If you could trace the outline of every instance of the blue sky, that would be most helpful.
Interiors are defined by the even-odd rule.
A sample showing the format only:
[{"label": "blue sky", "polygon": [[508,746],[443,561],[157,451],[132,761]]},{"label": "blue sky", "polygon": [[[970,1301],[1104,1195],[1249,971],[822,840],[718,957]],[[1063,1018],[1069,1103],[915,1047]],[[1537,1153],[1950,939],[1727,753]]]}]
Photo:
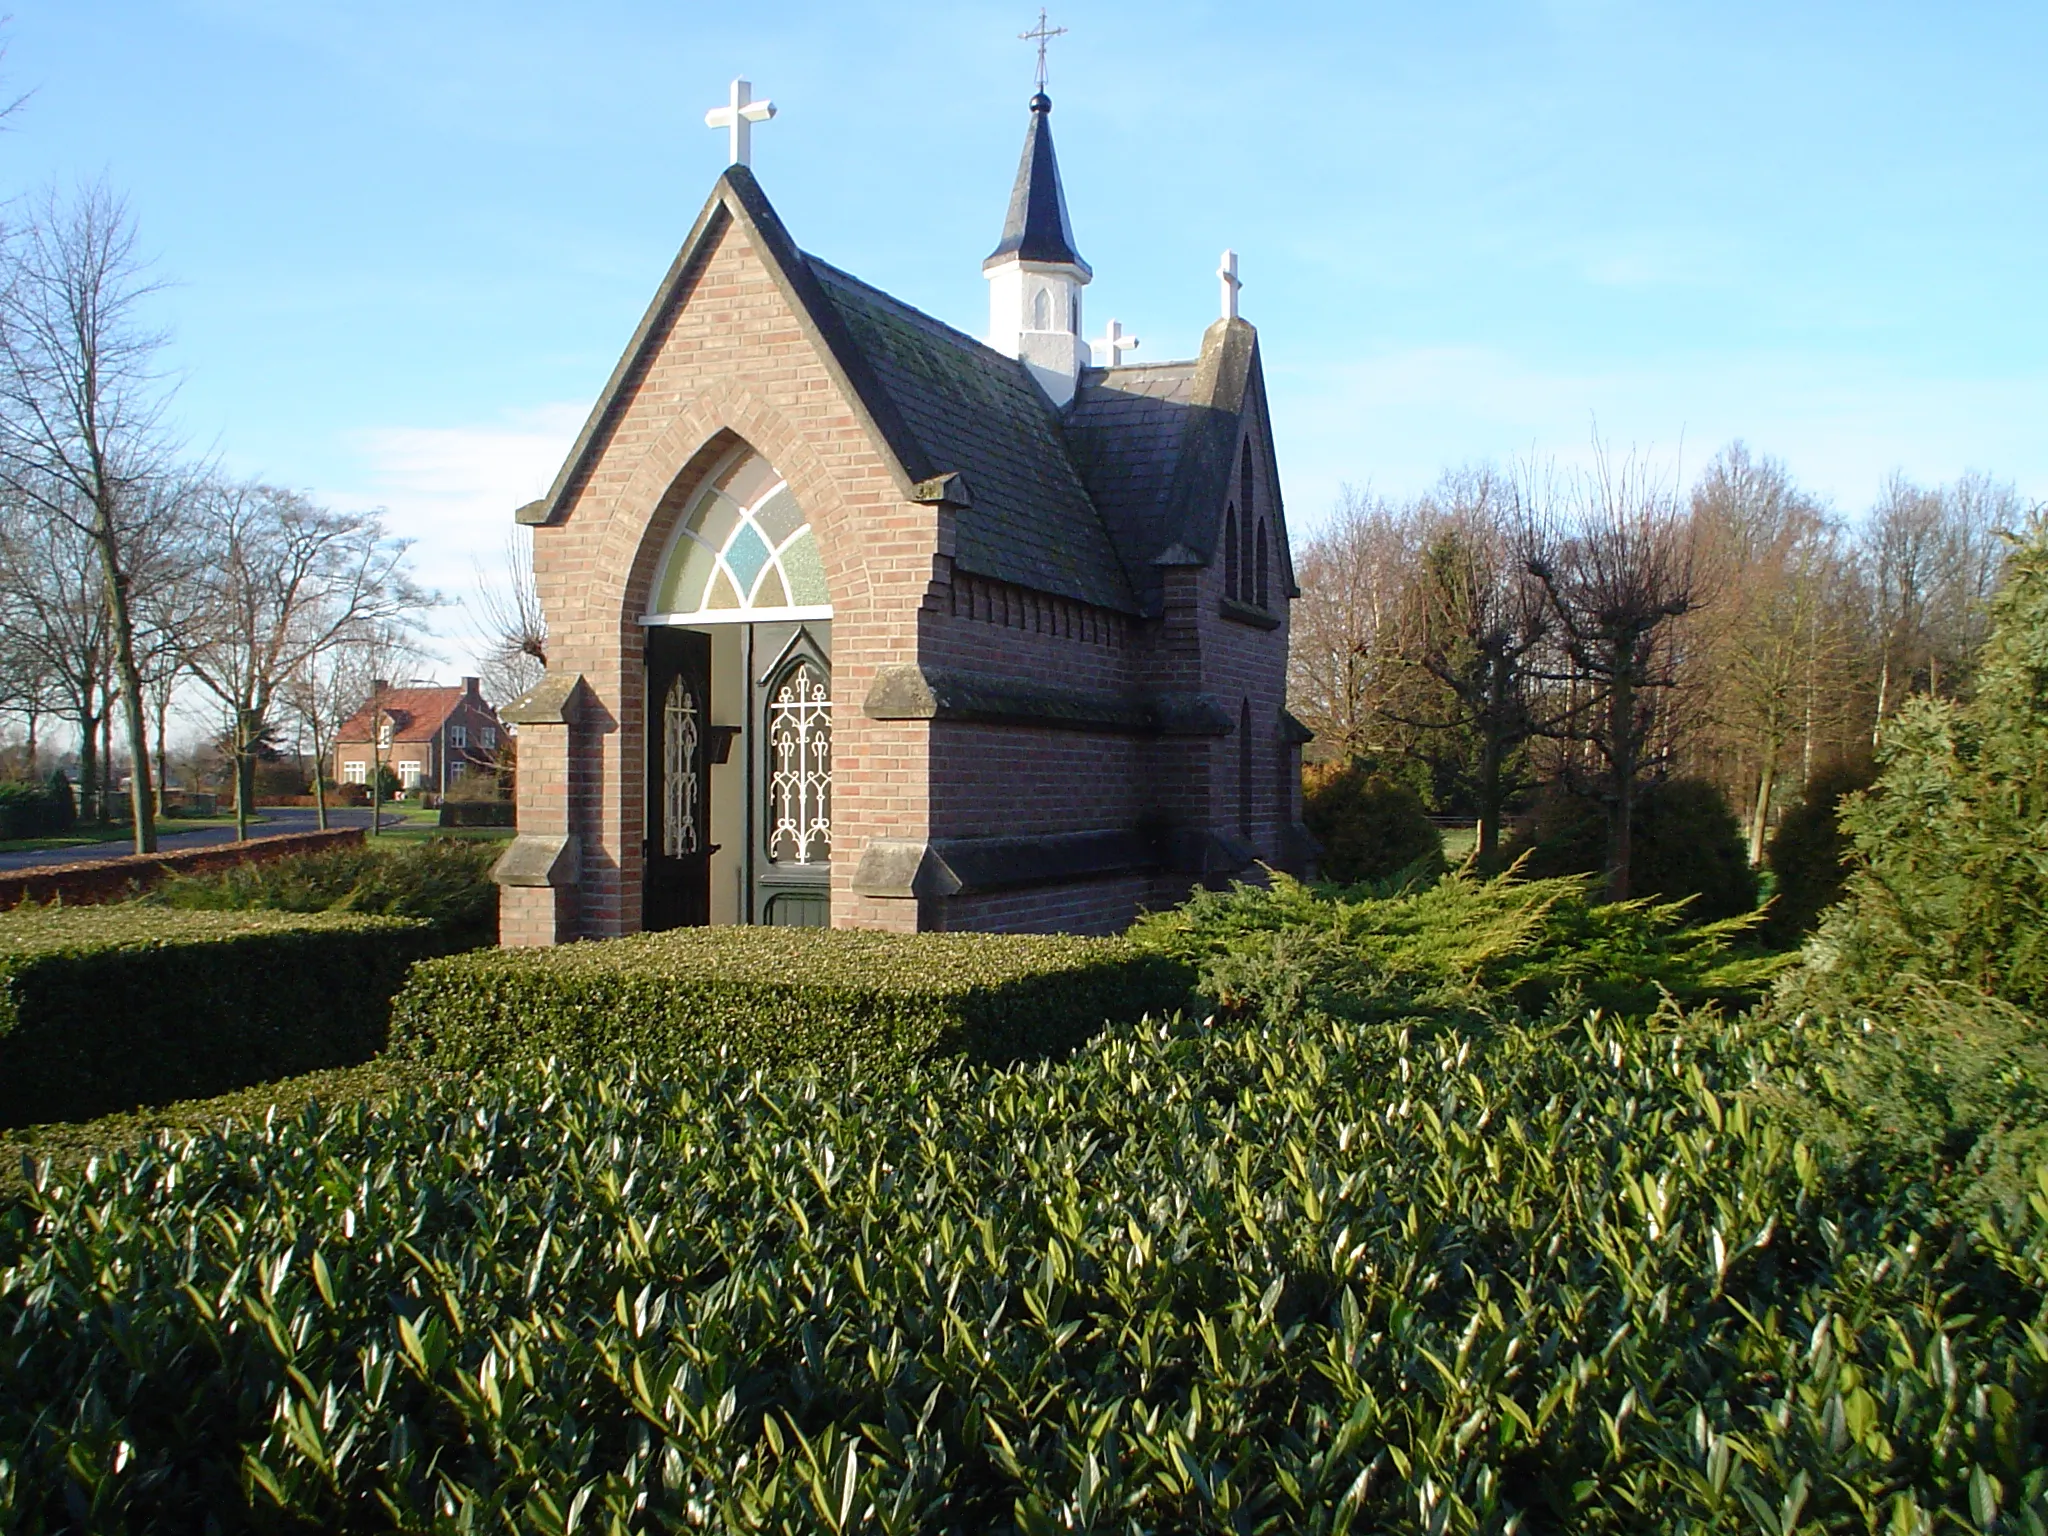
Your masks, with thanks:
[{"label": "blue sky", "polygon": [[[1260,327],[1293,524],[1312,531],[1344,483],[1404,495],[1464,460],[1586,454],[1592,431],[1689,471],[1738,435],[1854,515],[1893,468],[1930,482],[1981,469],[2048,497],[2048,308],[2042,304],[2048,6],[1841,4],[1319,4],[1072,0],[1052,15],[1054,124],[1079,245],[1093,266],[1088,332],[1113,316],[1144,340],[1137,361],[1190,355],[1215,312],[1217,251],[1241,251],[1245,315]],[[511,508],[546,484],[724,162],[724,138],[701,123],[739,73],[781,110],[756,136],[755,169],[800,244],[965,330],[986,321],[980,261],[997,238],[1031,92],[1030,7],[1013,4],[617,3],[16,0],[6,70],[32,96],[0,144],[9,189],[102,174],[126,195],[163,278],[184,433],[225,464],[351,506],[384,505],[431,580],[456,597],[497,553]],[[465,660],[464,615],[440,616],[450,672]]]}]

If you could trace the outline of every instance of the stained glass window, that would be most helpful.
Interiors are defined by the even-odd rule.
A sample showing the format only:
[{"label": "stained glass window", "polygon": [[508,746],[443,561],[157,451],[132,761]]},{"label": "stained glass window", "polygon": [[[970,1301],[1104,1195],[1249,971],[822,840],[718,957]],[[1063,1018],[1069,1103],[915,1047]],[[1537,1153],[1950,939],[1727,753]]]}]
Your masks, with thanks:
[{"label": "stained glass window", "polygon": [[822,563],[813,533],[788,484],[759,456],[746,452],[719,471],[695,497],[657,580],[652,611],[664,615],[741,614],[758,610],[813,609],[829,605]]}]

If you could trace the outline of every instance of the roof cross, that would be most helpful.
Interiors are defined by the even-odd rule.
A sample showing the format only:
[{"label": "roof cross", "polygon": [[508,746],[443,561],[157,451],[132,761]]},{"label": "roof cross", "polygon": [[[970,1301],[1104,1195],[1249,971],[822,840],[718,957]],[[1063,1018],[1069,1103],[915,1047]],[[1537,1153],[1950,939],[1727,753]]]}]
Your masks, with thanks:
[{"label": "roof cross", "polygon": [[751,155],[751,128],[754,123],[767,121],[776,115],[776,108],[771,101],[754,101],[751,97],[751,83],[743,78],[736,78],[731,82],[728,105],[707,111],[705,125],[714,129],[729,129],[730,163],[750,167]]},{"label": "roof cross", "polygon": [[1050,39],[1068,33],[1066,28],[1048,28],[1046,9],[1042,8],[1038,23],[1034,29],[1019,35],[1021,40],[1037,42],[1037,69],[1036,78],[1038,92],[1044,93],[1047,83],[1047,44]]},{"label": "roof cross", "polygon": [[1222,319],[1235,319],[1239,317],[1239,291],[1243,285],[1238,276],[1238,259],[1234,250],[1224,250],[1217,274],[1221,282],[1221,301]]},{"label": "roof cross", "polygon": [[1139,338],[1125,335],[1118,320],[1110,319],[1105,334],[1091,344],[1090,350],[1096,366],[1115,367],[1119,365],[1121,352],[1137,348],[1140,344]]}]

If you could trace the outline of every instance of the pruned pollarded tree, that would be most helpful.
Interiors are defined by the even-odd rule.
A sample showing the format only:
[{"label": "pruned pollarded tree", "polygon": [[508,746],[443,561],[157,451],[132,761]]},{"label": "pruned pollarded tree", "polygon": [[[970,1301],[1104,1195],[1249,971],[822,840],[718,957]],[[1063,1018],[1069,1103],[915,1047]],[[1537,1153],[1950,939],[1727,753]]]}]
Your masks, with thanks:
[{"label": "pruned pollarded tree", "polygon": [[154,851],[156,842],[143,683],[136,645],[134,545],[154,484],[169,471],[172,450],[162,427],[167,393],[157,361],[163,338],[144,324],[143,307],[152,291],[127,210],[104,185],[91,185],[69,198],[46,192],[8,242],[6,282],[0,284],[0,477],[13,504],[46,527],[55,543],[69,533],[87,538],[96,557],[105,615],[106,658],[121,705],[132,769],[131,803],[136,851]]},{"label": "pruned pollarded tree", "polygon": [[1540,726],[1545,734],[1589,747],[1600,770],[1591,787],[1608,811],[1606,890],[1610,900],[1626,900],[1631,892],[1632,821],[1636,797],[1646,775],[1668,758],[1671,743],[1660,716],[1680,678],[1676,625],[1703,601],[1690,518],[1667,483],[1636,457],[1617,463],[1602,451],[1593,468],[1572,477],[1561,498],[1532,510],[1524,565],[1541,586],[1553,624],[1551,681],[1567,689],[1563,707]]},{"label": "pruned pollarded tree", "polygon": [[1417,521],[1404,510],[1344,487],[1330,525],[1296,551],[1297,579],[1303,596],[1292,607],[1289,647],[1289,706],[1315,733],[1321,754],[1340,761],[1380,752],[1413,735],[1413,728],[1393,725],[1386,706],[1414,681],[1403,650],[1408,640],[1407,589],[1418,558]]},{"label": "pruned pollarded tree", "polygon": [[433,599],[414,585],[405,567],[408,544],[388,537],[377,515],[333,512],[315,505],[302,495],[259,484],[214,483],[199,498],[200,541],[206,553],[200,615],[184,654],[189,671],[224,708],[236,775],[238,836],[246,838],[257,746],[275,726],[273,711],[285,683],[324,650],[378,629],[407,628]]},{"label": "pruned pollarded tree", "polygon": [[1546,594],[1525,563],[1527,495],[1488,467],[1448,474],[1418,506],[1421,553],[1406,585],[1404,655],[1441,687],[1402,719],[1433,732],[1465,731],[1475,745],[1471,791],[1478,814],[1475,855],[1484,862],[1497,853],[1503,807],[1513,786],[1507,781],[1510,758],[1536,727],[1529,694],[1530,666],[1552,627]]}]

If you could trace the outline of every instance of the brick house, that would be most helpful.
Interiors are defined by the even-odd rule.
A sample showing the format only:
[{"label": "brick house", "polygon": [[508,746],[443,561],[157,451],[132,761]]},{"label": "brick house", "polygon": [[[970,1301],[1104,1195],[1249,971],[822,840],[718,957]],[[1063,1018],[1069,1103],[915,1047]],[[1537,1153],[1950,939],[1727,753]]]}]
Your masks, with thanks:
[{"label": "brick house", "polygon": [[1033,102],[1002,240],[983,265],[992,295],[988,341],[972,338],[798,249],[744,163],[721,176],[550,491],[516,515],[532,528],[536,579],[550,629],[550,676],[504,714],[520,731],[519,836],[500,863],[502,943],[526,945],[696,923],[824,924],[884,929],[1111,930],[1203,883],[1304,866],[1312,846],[1298,820],[1301,728],[1283,708],[1292,572],[1256,331],[1236,315],[1235,258],[1225,254],[1222,312],[1193,360],[1130,366],[1113,323],[1096,356],[1082,339],[1081,292],[1093,274],[1075,249],[1042,92]]},{"label": "brick house", "polygon": [[504,725],[495,709],[481,696],[479,677],[464,677],[459,687],[436,687],[376,685],[375,695],[340,727],[336,735],[334,781],[341,784],[368,784],[374,759],[390,767],[405,791],[425,790],[443,794],[470,774],[495,772]]}]

